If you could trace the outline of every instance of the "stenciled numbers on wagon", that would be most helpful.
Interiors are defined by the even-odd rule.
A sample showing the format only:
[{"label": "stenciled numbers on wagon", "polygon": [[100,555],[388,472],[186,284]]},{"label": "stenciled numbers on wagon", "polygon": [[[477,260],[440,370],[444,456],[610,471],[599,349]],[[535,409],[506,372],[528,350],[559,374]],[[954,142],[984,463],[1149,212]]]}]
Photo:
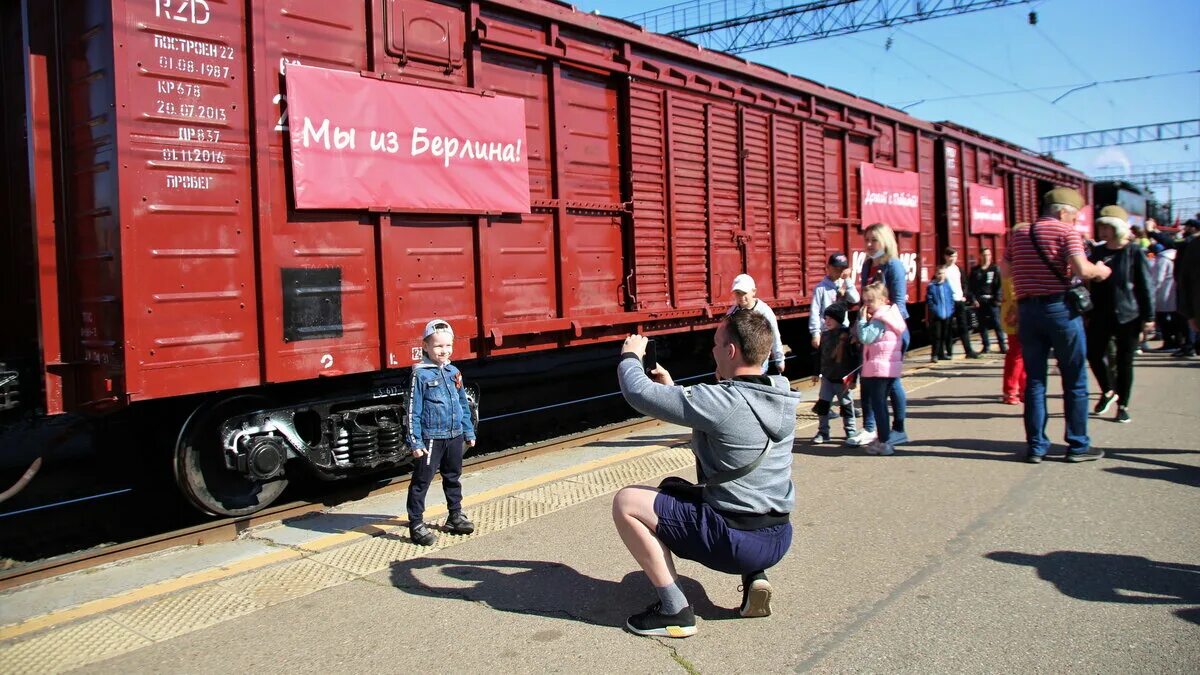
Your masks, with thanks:
[{"label": "stenciled numbers on wagon", "polygon": [[155,17],[198,25],[207,24],[211,18],[211,11],[207,0],[153,0],[155,7]]},{"label": "stenciled numbers on wagon", "polygon": [[189,162],[211,164],[226,164],[226,155],[224,151],[205,148],[189,148],[163,147],[162,152],[163,161],[182,162]]}]

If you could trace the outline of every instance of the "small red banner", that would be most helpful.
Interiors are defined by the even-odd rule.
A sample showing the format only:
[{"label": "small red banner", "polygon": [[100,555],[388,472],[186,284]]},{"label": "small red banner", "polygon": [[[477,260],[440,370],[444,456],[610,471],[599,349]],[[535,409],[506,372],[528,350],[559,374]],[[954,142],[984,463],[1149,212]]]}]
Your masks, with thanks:
[{"label": "small red banner", "polygon": [[297,209],[378,209],[464,213],[503,212],[529,213],[530,203],[524,101],[513,97],[480,95],[377,80],[356,73],[290,64],[286,71],[287,100],[294,192]]},{"label": "small red banner", "polygon": [[1002,188],[992,187],[971,183],[968,187],[970,234],[1004,234],[1007,227],[1004,192]]},{"label": "small red banner", "polygon": [[875,223],[885,223],[896,231],[918,232],[920,227],[919,190],[919,175],[915,172],[886,170],[878,168],[869,163],[860,163],[861,179],[860,201],[863,228]]},{"label": "small red banner", "polygon": [[1083,236],[1085,240],[1089,240],[1093,239],[1094,235],[1092,213],[1093,209],[1091,205],[1088,205],[1079,210],[1075,224],[1075,229]]}]

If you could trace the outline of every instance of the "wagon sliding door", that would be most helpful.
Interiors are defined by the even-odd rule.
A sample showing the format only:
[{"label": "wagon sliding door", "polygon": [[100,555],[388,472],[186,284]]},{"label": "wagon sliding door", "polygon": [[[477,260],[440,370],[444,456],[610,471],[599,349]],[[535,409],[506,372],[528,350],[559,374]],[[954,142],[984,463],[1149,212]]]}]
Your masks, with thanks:
[{"label": "wagon sliding door", "polygon": [[303,212],[291,208],[288,133],[282,94],[285,66],[298,63],[340,70],[368,70],[368,18],[363,3],[318,3],[295,0],[274,0],[255,4],[255,95],[257,115],[258,230],[260,263],[261,325],[266,380],[280,382],[376,370],[381,367],[380,316],[377,287],[377,249],[375,217],[365,213],[325,211]]},{"label": "wagon sliding door", "polygon": [[532,213],[484,220],[479,237],[481,308],[484,333],[492,342],[491,353],[499,354],[582,336],[583,329],[610,326],[614,316],[625,312],[625,259],[622,227],[621,168],[617,122],[618,92],[609,77],[537,58],[485,50],[475,86],[526,102],[526,125]]}]

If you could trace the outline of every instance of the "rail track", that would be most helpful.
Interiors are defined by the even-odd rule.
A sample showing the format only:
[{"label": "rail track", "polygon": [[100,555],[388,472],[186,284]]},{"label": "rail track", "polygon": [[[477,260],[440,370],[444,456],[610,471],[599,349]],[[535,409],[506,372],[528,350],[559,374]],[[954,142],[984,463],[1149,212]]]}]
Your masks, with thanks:
[{"label": "rail track", "polygon": [[[0,590],[5,590],[39,580],[175,547],[232,541],[249,529],[318,512],[340,504],[406,489],[411,479],[407,475],[386,479],[370,487],[360,485],[339,490],[315,500],[293,502],[270,507],[251,515],[221,519],[123,543],[99,547],[51,558],[0,572]],[[661,425],[657,420],[640,417],[634,419],[529,445],[470,458],[464,464],[465,469],[476,470],[494,467],[581,445],[615,435]]]}]

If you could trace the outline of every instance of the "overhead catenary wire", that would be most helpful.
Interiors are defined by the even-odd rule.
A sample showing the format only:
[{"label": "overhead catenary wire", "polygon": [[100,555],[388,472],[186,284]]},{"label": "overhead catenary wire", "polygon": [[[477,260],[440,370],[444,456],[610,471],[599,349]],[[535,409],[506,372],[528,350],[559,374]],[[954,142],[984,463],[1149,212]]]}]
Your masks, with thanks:
[{"label": "overhead catenary wire", "polygon": [[1009,95],[1034,92],[1042,92],[1063,89],[1069,90],[1052,101],[1056,103],[1075,91],[1094,86],[1110,84],[1120,84],[1166,78],[1200,74],[1200,69],[1188,70],[1095,81],[1034,87],[1029,88],[1011,89],[921,99],[916,101],[896,103],[895,106],[903,110],[925,103]]}]

